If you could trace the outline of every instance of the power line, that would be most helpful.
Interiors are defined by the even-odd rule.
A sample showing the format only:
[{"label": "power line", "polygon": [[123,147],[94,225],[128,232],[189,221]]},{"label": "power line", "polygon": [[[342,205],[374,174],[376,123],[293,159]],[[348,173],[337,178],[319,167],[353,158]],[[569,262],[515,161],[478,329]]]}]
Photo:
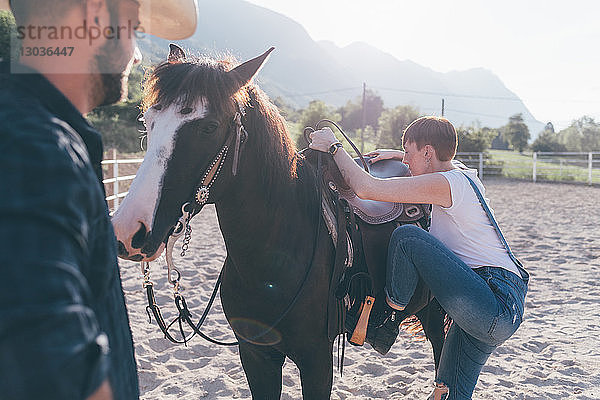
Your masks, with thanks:
[{"label": "power line", "polygon": [[[473,112],[454,109],[444,108],[445,112],[451,112],[452,112],[482,117],[498,118],[497,119],[507,120],[510,117],[506,115],[498,115]],[[434,107],[418,107],[419,110],[430,111],[434,113],[439,112],[439,109]],[[523,121],[536,123],[541,122],[531,118],[523,118]],[[447,113],[445,115],[443,116],[447,116]]]},{"label": "power line", "polygon": [[356,90],[357,91],[361,89],[361,87],[349,87],[351,88],[346,88],[334,89],[325,91],[308,93],[299,93],[293,94],[289,92],[285,90],[281,90],[288,93],[290,93],[286,96],[290,97],[306,97],[319,95],[335,93],[343,92],[352,90]]},{"label": "power line", "polygon": [[[373,87],[380,90],[382,90],[411,93],[416,94],[434,95],[435,96],[450,97],[469,98],[490,100],[523,101],[521,98],[517,97],[489,96],[449,93],[413,90],[407,89],[390,88],[380,87]],[[529,100],[552,102],[569,103],[600,103],[600,100],[567,99],[559,99],[537,98],[530,98]]]},{"label": "power line", "polygon": [[[489,100],[493,100],[512,101],[523,102],[522,98],[516,97],[494,96],[475,95],[463,94],[440,92],[393,88],[378,86],[372,86],[373,89],[388,91],[436,96],[445,97],[467,98]],[[305,97],[349,91],[361,91],[360,85],[355,87],[341,88],[322,91],[318,92],[298,93],[293,93],[281,88],[282,91],[286,92],[288,97]],[[571,103],[600,103],[600,100],[567,99],[552,99],[542,98],[533,100],[552,102]]]},{"label": "power line", "polygon": [[[386,88],[375,85],[374,89],[383,90],[402,92],[416,94],[421,94],[448,97],[455,97],[481,99],[493,100],[522,101],[521,99],[514,97],[488,96],[457,94],[453,94],[437,92],[412,90],[408,89]],[[306,97],[350,91],[358,91],[362,88],[357,86],[358,87],[352,87],[335,89],[317,92],[303,93],[299,93],[293,94],[283,89],[281,90],[288,93],[287,97]],[[490,114],[446,108],[444,104],[444,114],[447,112],[452,112],[476,116],[500,119],[505,119],[509,118],[505,115]],[[533,118],[522,118],[528,122],[537,123],[541,122]],[[430,107],[417,107],[424,110],[438,111],[438,109]],[[363,91],[367,88],[362,87]],[[563,101],[567,102],[570,100],[565,100]],[[575,102],[579,100],[571,100]]]},{"label": "power line", "polygon": [[[492,118],[505,119],[508,117],[504,115],[498,115],[473,112],[459,110],[446,108],[447,112],[448,111],[464,114],[479,116]],[[523,118],[524,121],[539,122],[541,122],[534,119],[528,118]]]},{"label": "power line", "polygon": [[521,99],[517,97],[486,96],[477,95],[457,94],[438,92],[424,91],[405,89],[390,88],[380,87],[374,87],[375,89],[382,90],[418,94],[431,95],[445,97],[451,97],[470,98],[492,100],[521,101]]}]

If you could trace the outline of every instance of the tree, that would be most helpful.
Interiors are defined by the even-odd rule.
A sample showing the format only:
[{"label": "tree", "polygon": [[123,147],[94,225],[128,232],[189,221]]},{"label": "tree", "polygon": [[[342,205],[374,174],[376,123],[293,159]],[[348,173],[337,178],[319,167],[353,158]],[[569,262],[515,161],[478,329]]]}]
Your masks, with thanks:
[{"label": "tree", "polygon": [[523,152],[527,146],[530,135],[529,130],[526,124],[525,124],[521,113],[513,115],[509,119],[508,124],[503,127],[503,134],[506,139],[513,149],[518,151]]},{"label": "tree", "polygon": [[86,116],[92,124],[101,132],[105,149],[115,148],[120,152],[130,153],[131,152],[139,152],[142,150],[140,144],[144,128],[142,124],[138,121],[140,114],[139,103],[140,105],[142,95],[141,90],[141,83],[143,76],[143,66],[136,66],[132,70],[129,76],[128,89],[128,101],[96,108]]},{"label": "tree", "polygon": [[285,119],[288,122],[298,122],[300,117],[300,113],[292,106],[283,98],[283,97],[279,96],[273,99],[273,104],[277,107],[280,113]]},{"label": "tree", "polygon": [[101,132],[105,149],[115,148],[120,152],[130,153],[142,151],[140,143],[143,133],[139,131],[144,128],[136,122],[140,111],[138,107],[139,102],[126,101],[127,102],[99,107],[90,112],[87,117],[93,126]]},{"label": "tree", "polygon": [[537,152],[563,152],[568,150],[565,145],[559,142],[559,138],[555,131],[552,123],[548,122],[543,130],[534,141],[531,146],[532,151]]},{"label": "tree", "polygon": [[308,144],[304,137],[303,132],[305,127],[309,127],[316,128],[316,124],[323,119],[328,119],[338,123],[341,117],[329,106],[321,100],[312,100],[306,109],[300,111],[300,115],[299,122],[301,131],[296,144],[298,148],[305,148]]},{"label": "tree", "polygon": [[[363,115],[362,96],[358,96],[354,101],[349,101],[337,110],[341,117],[340,125],[346,130],[356,131],[363,128]],[[378,125],[378,121],[383,111],[383,99],[375,92],[369,89],[367,89],[365,93],[365,126],[370,126],[377,130]]]},{"label": "tree", "polygon": [[502,130],[497,130],[497,134],[491,143],[491,147],[492,149],[503,150],[507,150],[509,149],[509,145],[503,135]]},{"label": "tree", "polygon": [[[378,137],[378,133],[372,126],[368,125],[364,129],[358,129],[354,135],[356,137],[355,144],[362,152],[367,152],[371,150],[375,150],[375,146],[377,143]],[[365,141],[363,143],[361,139]]]},{"label": "tree", "polygon": [[498,134],[497,130],[486,127],[482,128],[478,126],[472,125],[467,127],[461,126],[457,129],[458,141],[458,152],[483,152],[490,148],[492,141]]},{"label": "tree", "polygon": [[569,127],[563,130],[558,133],[558,141],[566,147],[570,151],[581,152],[600,151],[600,123],[595,122],[593,118],[586,116],[584,116],[579,119],[573,121]]},{"label": "tree", "polygon": [[419,117],[419,111],[411,106],[398,106],[393,109],[388,109],[384,110],[379,119],[378,142],[377,146],[381,147],[402,148],[402,135],[407,126],[413,121]]},{"label": "tree", "polygon": [[0,10],[0,61],[10,59],[11,51],[11,41],[13,37],[15,30],[15,21],[13,15],[8,11],[4,10]]}]

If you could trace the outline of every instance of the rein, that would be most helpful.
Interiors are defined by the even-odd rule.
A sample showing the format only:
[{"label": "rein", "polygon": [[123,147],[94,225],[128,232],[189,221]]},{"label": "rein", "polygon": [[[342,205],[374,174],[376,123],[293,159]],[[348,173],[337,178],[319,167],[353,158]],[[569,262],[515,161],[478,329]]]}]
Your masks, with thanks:
[{"label": "rein", "polygon": [[[219,345],[232,346],[237,345],[239,342],[222,342],[211,338],[201,332],[200,328],[204,322],[215,300],[221,280],[221,273],[220,273],[208,303],[198,323],[195,325],[191,319],[192,315],[183,296],[179,291],[180,287],[179,281],[181,277],[179,270],[174,266],[172,255],[173,248],[175,243],[185,231],[187,239],[191,233],[191,229],[188,224],[191,218],[187,211],[183,211],[183,216],[179,219],[173,232],[169,237],[167,244],[166,253],[168,272],[168,280],[173,287],[174,301],[179,314],[172,322],[167,325],[157,304],[154,295],[153,284],[150,280],[150,267],[149,262],[141,262],[142,273],[144,277],[144,282],[143,286],[146,291],[148,303],[146,310],[151,324],[151,313],[153,314],[159,327],[167,339],[174,343],[185,344],[197,334],[208,341]],[[170,334],[169,330],[176,322],[178,323],[179,331],[183,339],[179,340]],[[193,331],[190,335],[186,336],[183,327],[184,321]],[[187,244],[184,240],[182,255],[184,255],[187,248]]]},{"label": "rein", "polygon": [[[167,278],[173,289],[174,301],[179,314],[171,323],[167,324],[155,299],[153,284],[150,280],[150,267],[149,262],[140,262],[148,304],[146,310],[151,324],[151,313],[165,337],[173,343],[185,344],[197,334],[208,341],[219,345],[230,346],[238,345],[240,342],[222,342],[211,338],[199,331],[212,306],[221,283],[223,269],[220,273],[208,303],[197,325],[191,319],[192,315],[180,290],[181,273],[173,261],[172,253],[176,242],[184,234],[181,256],[185,256],[191,237],[191,229],[190,222],[193,217],[200,212],[209,199],[210,189],[218,177],[228,153],[229,148],[235,139],[232,173],[236,177],[239,164],[239,157],[242,147],[248,135],[241,121],[242,109],[233,117],[236,125],[236,134],[231,136],[214,158],[204,174],[202,180],[190,202],[186,202],[182,207],[182,215],[177,222],[167,240],[165,255],[168,270]],[[321,209],[317,207],[315,226],[316,230],[310,262],[302,281],[291,301],[281,314],[263,332],[243,340],[248,341],[255,340],[271,332],[291,310],[298,300],[312,270],[320,236],[321,220]],[[322,171],[322,155],[319,154],[316,174],[317,190],[318,199],[321,200],[321,185],[319,184]],[[177,322],[182,339],[179,340],[169,333],[169,329]],[[184,323],[194,331],[186,336],[183,327]]]},{"label": "rein", "polygon": [[[323,124],[330,124],[334,126],[344,137],[359,157],[361,161],[363,168],[368,174],[370,171],[368,164],[365,160],[363,155],[361,152],[348,136],[345,133],[339,125],[333,121],[328,119],[320,119],[315,126],[318,131]],[[307,143],[310,143],[311,141],[308,135],[316,130],[311,127],[306,127],[303,132],[304,137]],[[305,151],[307,149],[302,149],[301,153]]]}]

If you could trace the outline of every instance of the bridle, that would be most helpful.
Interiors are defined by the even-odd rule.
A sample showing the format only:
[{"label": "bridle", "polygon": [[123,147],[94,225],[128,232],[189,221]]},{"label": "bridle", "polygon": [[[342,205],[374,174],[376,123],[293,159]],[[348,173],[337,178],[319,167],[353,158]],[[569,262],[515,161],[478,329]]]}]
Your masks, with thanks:
[{"label": "bridle", "polygon": [[[221,273],[219,276],[207,306],[198,323],[194,323],[191,319],[192,315],[183,296],[180,291],[180,285],[181,273],[174,263],[172,254],[176,242],[184,235],[181,256],[185,256],[191,237],[191,220],[209,201],[211,190],[221,171],[226,160],[229,150],[233,144],[233,152],[232,175],[236,176],[238,171],[240,154],[248,137],[247,132],[242,122],[244,111],[243,107],[238,104],[238,110],[233,119],[235,125],[234,132],[227,140],[208,166],[200,182],[197,186],[191,199],[181,206],[182,215],[173,228],[167,239],[165,252],[165,256],[168,270],[167,280],[172,285],[174,301],[179,314],[171,323],[167,324],[155,299],[153,284],[150,279],[150,267],[149,262],[141,261],[141,269],[144,279],[143,286],[146,291],[148,304],[146,308],[150,322],[152,313],[159,327],[167,339],[174,343],[187,343],[193,336],[197,334],[212,343],[229,346],[237,345],[239,342],[222,342],[211,338],[202,333],[200,329],[206,318],[214,301],[221,282]],[[169,329],[177,322],[182,339],[179,340],[169,333]],[[192,328],[193,332],[186,337],[183,327],[184,323]]]},{"label": "bridle", "polygon": [[[175,244],[182,234],[184,235],[181,256],[185,256],[191,237],[191,220],[208,202],[210,195],[210,191],[224,165],[230,146],[235,142],[233,157],[232,174],[237,176],[240,154],[248,135],[242,123],[243,110],[240,106],[234,117],[235,134],[231,135],[209,165],[205,172],[201,181],[194,192],[193,198],[181,206],[182,214],[167,239],[165,254],[168,271],[168,281],[172,285],[174,301],[179,314],[171,323],[167,324],[155,299],[153,285],[150,279],[150,269],[149,262],[141,262],[141,269],[144,280],[143,286],[146,291],[148,304],[146,308],[150,322],[153,313],[159,327],[167,339],[174,343],[185,344],[197,334],[209,342],[220,345],[231,346],[238,345],[240,342],[222,342],[211,338],[200,331],[214,301],[222,280],[222,269],[218,278],[208,303],[198,323],[194,324],[191,313],[183,296],[180,291],[181,272],[174,264],[172,254]],[[280,315],[264,330],[258,334],[243,340],[252,341],[262,337],[272,331],[291,310],[298,300],[312,269],[320,236],[321,224],[321,208],[317,207],[315,226],[316,230],[310,262],[302,281],[291,301]],[[170,334],[169,329],[177,322],[182,339],[177,339]],[[320,181],[322,156],[319,152],[316,182]],[[183,327],[184,323],[194,331],[186,336]],[[321,187],[317,183],[317,196],[321,199]]]},{"label": "bridle", "polygon": [[233,157],[232,171],[232,175],[236,176],[238,171],[240,154],[241,150],[247,139],[248,135],[246,130],[242,122],[242,116],[244,112],[242,107],[238,105],[238,110],[235,115],[233,121],[235,125],[235,134],[229,137],[221,149],[213,159],[206,170],[200,183],[194,192],[195,193],[192,199],[184,205],[189,204],[192,206],[192,217],[199,212],[208,201],[210,196],[210,190],[219,175],[227,156],[230,147],[235,141]]}]

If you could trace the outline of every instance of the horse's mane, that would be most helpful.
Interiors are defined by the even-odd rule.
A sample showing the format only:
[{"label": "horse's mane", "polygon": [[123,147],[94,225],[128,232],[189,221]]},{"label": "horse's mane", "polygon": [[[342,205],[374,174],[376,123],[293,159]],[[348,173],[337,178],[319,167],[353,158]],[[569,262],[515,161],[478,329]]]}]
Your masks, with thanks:
[{"label": "horse's mane", "polygon": [[268,188],[284,183],[288,183],[297,178],[297,159],[295,146],[289,135],[285,122],[278,110],[270,101],[267,95],[251,82],[236,91],[239,84],[227,71],[231,70],[236,62],[231,58],[217,60],[207,57],[187,58],[182,62],[174,63],[164,62],[158,65],[145,79],[142,107],[144,111],[153,105],[159,103],[165,107],[179,101],[184,106],[190,106],[201,98],[208,99],[210,111],[218,115],[233,116],[238,108],[238,104],[245,109],[244,124],[250,135],[255,135],[252,139],[254,149],[247,148],[243,151],[255,151],[263,158],[265,170],[262,176],[264,185]]}]

